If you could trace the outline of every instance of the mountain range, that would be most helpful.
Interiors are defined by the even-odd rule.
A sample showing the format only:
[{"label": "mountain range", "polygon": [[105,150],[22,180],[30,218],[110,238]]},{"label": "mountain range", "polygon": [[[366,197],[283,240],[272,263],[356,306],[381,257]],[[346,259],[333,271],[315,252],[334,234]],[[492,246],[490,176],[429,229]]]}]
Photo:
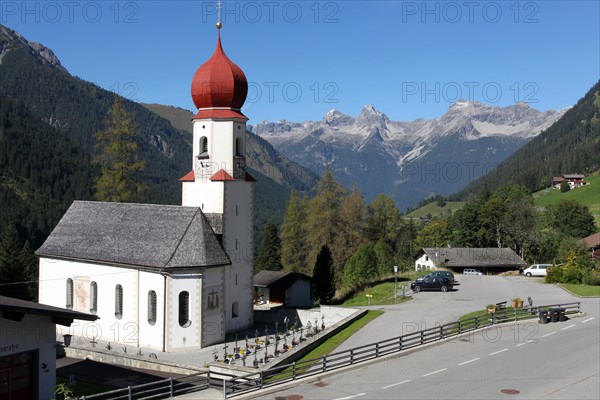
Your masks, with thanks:
[{"label": "mountain range", "polygon": [[441,117],[429,120],[419,119],[410,122],[394,121],[371,105],[364,106],[360,115],[356,118],[332,109],[320,121],[294,122],[283,121],[265,122],[248,127],[252,132],[270,142],[274,148],[300,164],[318,174],[327,167],[332,169],[336,178],[347,187],[358,186],[368,202],[381,193],[385,193],[395,199],[401,208],[406,208],[429,196],[451,194],[461,189],[490,170],[534,137],[557,121],[567,110],[541,112],[524,103],[519,103],[506,107],[495,107],[477,102],[459,101],[450,106],[448,111]]}]

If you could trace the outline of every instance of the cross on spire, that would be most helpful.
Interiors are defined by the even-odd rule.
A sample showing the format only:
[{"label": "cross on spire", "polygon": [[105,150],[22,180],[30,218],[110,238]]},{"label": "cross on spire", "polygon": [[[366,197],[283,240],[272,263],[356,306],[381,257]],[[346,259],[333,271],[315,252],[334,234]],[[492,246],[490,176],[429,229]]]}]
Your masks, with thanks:
[{"label": "cross on spire", "polygon": [[221,0],[218,0],[217,4],[218,16],[218,21],[216,25],[217,29],[219,29],[220,30],[222,26],[221,19],[221,13],[222,5]]}]

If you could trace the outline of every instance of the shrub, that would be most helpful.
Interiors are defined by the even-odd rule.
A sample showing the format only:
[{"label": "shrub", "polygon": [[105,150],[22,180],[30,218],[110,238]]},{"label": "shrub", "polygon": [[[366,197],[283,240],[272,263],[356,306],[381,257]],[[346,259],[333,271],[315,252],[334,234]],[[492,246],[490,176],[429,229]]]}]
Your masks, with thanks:
[{"label": "shrub", "polygon": [[600,276],[596,271],[590,270],[585,270],[582,275],[581,282],[582,283],[587,285],[598,286],[600,285]]},{"label": "shrub", "polygon": [[558,283],[562,282],[563,276],[563,271],[562,267],[558,266],[552,266],[554,267],[549,267],[547,270],[547,275],[545,281],[548,283]]}]

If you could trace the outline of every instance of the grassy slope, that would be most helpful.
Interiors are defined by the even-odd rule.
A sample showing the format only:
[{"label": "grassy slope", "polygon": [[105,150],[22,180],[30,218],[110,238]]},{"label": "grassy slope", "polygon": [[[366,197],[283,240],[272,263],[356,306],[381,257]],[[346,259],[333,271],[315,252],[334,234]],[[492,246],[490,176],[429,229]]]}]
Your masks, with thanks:
[{"label": "grassy slope", "polygon": [[600,227],[600,170],[591,175],[587,176],[584,180],[590,183],[590,185],[571,190],[565,193],[561,193],[559,189],[547,189],[534,193],[534,197],[536,206],[545,206],[551,204],[553,204],[562,199],[575,200],[580,203],[589,207],[591,212],[595,216],[596,225]]},{"label": "grassy slope", "polygon": [[458,202],[448,201],[444,207],[439,207],[436,201],[432,201],[432,202],[411,212],[406,216],[413,218],[419,218],[430,214],[435,217],[436,216],[442,216],[446,214],[449,209],[452,213],[461,208],[467,203],[463,202]]}]

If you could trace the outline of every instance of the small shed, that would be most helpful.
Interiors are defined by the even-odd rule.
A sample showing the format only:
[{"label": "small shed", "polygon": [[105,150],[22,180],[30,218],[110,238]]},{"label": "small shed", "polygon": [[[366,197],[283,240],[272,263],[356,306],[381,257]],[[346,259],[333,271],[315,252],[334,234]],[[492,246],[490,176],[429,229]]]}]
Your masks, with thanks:
[{"label": "small shed", "polygon": [[289,307],[312,307],[314,304],[312,292],[312,278],[304,274],[295,272],[275,271],[262,270],[254,276],[254,286],[256,290],[258,298],[257,304],[277,305],[281,305]]},{"label": "small shed", "polygon": [[456,272],[461,272],[466,268],[474,268],[479,269],[483,272],[494,273],[498,273],[513,270],[518,270],[526,266],[526,262],[522,259],[510,248],[422,248],[415,256],[415,271],[428,270],[434,270],[440,268],[445,268],[450,269]]}]

